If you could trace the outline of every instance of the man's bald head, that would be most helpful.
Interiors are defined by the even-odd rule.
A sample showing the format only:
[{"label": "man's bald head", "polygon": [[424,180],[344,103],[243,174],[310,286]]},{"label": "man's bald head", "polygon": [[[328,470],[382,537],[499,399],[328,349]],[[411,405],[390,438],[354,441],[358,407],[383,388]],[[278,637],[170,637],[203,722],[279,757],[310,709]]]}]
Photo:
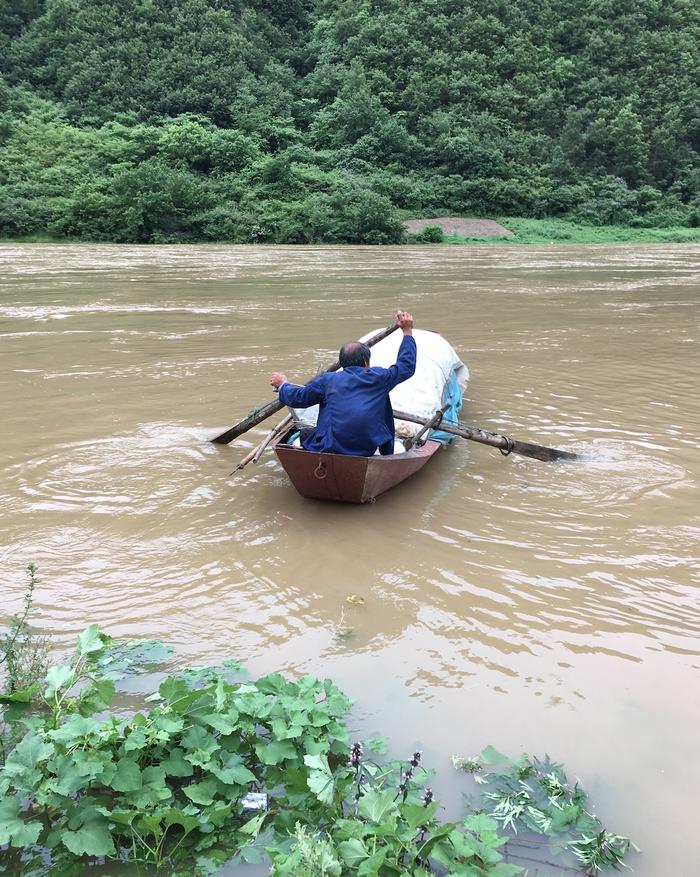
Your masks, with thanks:
[{"label": "man's bald head", "polygon": [[341,367],[345,368],[353,366],[368,366],[371,354],[370,349],[366,344],[358,341],[349,341],[342,346],[339,353],[339,362]]}]

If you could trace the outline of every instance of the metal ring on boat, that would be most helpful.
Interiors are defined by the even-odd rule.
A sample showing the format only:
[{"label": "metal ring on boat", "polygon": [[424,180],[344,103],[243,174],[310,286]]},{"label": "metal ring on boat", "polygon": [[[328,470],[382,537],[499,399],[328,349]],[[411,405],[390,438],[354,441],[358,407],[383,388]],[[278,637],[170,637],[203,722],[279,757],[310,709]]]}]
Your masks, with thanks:
[{"label": "metal ring on boat", "polygon": [[504,436],[506,443],[506,448],[499,447],[499,450],[502,455],[506,456],[510,455],[513,450],[514,446],[514,440],[508,436]]},{"label": "metal ring on boat", "polygon": [[314,471],[314,475],[319,479],[324,479],[327,475],[327,470],[326,465],[324,461],[320,461],[315,470]]}]

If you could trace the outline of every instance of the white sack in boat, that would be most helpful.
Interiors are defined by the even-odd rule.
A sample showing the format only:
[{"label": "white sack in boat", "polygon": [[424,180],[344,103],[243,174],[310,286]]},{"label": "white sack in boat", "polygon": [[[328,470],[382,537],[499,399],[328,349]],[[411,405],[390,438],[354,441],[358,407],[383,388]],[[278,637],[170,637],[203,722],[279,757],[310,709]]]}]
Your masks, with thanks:
[{"label": "white sack in boat", "polygon": [[[408,380],[398,385],[389,395],[393,408],[427,420],[453,396],[455,380],[460,391],[465,391],[469,378],[469,370],[461,361],[452,346],[439,334],[417,328],[413,332],[417,349],[416,373]],[[371,348],[371,366],[389,367],[395,364],[403,334],[397,330]],[[318,405],[305,409],[293,409],[294,417],[305,428],[315,427],[318,414]],[[395,424],[397,437],[410,437],[422,429],[419,425],[397,420]],[[358,340],[366,341],[380,330],[376,329]]]}]

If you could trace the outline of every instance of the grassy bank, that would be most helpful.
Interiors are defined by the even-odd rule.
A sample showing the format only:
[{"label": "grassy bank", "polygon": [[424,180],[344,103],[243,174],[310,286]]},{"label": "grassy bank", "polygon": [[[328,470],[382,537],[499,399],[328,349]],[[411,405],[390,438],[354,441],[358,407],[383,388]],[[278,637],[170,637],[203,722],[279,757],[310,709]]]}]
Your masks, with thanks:
[{"label": "grassy bank", "polygon": [[586,225],[561,219],[537,219],[506,217],[496,217],[496,221],[514,233],[510,238],[469,238],[456,235],[445,235],[444,242],[451,244],[477,243],[514,244],[568,243],[573,244],[650,243],[700,243],[700,228],[679,227],[657,228],[636,228],[628,226],[598,226]]}]

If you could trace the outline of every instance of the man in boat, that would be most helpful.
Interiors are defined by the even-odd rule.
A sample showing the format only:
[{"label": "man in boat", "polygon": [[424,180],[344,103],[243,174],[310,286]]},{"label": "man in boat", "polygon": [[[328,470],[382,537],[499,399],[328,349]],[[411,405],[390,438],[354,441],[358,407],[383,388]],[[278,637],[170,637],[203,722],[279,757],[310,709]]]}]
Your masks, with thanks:
[{"label": "man in boat", "polygon": [[414,375],[416,364],[416,344],[412,335],[413,316],[405,311],[397,311],[396,321],[404,336],[399,349],[396,363],[389,368],[370,367],[370,349],[366,344],[356,341],[347,342],[340,348],[339,359],[342,371],[323,373],[304,386],[290,384],[285,374],[273,373],[269,384],[279,392],[280,401],[289,407],[304,408],[319,404],[319,414],[315,430],[303,440],[302,445],[308,451],[365,456],[372,456],[378,449],[382,455],[392,454],[394,450],[394,418],[389,396],[391,389]]}]

